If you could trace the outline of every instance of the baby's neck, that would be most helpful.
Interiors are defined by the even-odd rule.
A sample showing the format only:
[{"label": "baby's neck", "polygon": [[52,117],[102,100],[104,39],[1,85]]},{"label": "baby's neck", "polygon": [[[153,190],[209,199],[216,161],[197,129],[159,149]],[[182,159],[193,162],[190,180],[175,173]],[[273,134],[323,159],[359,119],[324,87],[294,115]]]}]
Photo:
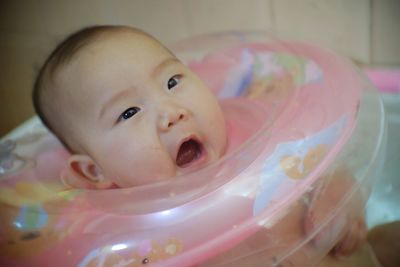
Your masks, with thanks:
[{"label": "baby's neck", "polygon": [[223,114],[224,112],[228,138],[228,145],[225,153],[229,153],[231,152],[241,145],[258,131],[264,123],[268,114],[268,107],[260,101],[251,100],[247,98],[238,97],[233,99],[223,100],[220,103]]}]

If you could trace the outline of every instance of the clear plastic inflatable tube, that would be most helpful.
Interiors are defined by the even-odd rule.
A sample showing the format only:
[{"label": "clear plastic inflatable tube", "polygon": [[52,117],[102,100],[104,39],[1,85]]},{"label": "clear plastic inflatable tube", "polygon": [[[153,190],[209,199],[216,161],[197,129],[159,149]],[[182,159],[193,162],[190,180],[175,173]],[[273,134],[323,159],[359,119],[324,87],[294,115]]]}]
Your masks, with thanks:
[{"label": "clear plastic inflatable tube", "polygon": [[[331,52],[309,44],[273,39],[262,33],[233,32],[200,36],[179,42],[169,48],[206,82],[219,99],[227,121],[232,147],[231,151],[217,162],[197,172],[166,182],[133,188],[105,190],[81,190],[66,188],[58,179],[65,170],[68,154],[56,139],[40,126],[14,140],[15,148],[8,146],[2,150],[1,159],[23,159],[33,164],[20,164],[26,167],[3,168],[0,183],[0,264],[7,266],[50,266],[62,261],[65,266],[250,266],[287,265],[301,266],[317,263],[339,239],[349,214],[361,212],[379,170],[379,164],[385,140],[385,121],[381,100],[370,82],[351,63]],[[321,207],[319,217],[311,230],[304,231],[303,215],[314,206]]]}]

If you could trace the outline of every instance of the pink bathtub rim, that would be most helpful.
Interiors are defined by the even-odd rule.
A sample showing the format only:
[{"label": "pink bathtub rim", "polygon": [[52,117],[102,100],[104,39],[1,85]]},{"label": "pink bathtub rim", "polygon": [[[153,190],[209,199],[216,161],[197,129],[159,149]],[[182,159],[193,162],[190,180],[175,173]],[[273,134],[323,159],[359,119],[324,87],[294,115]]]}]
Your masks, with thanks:
[{"label": "pink bathtub rim", "polygon": [[399,94],[400,92],[400,69],[378,69],[368,68],[364,70],[364,71],[368,77],[377,88],[383,93],[395,94]]}]

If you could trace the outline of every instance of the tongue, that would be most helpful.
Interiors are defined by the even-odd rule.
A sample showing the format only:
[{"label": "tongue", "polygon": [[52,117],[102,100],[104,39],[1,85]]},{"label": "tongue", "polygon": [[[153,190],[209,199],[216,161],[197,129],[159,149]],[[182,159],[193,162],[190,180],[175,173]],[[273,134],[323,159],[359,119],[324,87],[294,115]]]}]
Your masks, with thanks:
[{"label": "tongue", "polygon": [[181,167],[191,162],[197,158],[197,156],[199,149],[197,142],[192,140],[190,140],[183,143],[180,148],[176,159],[176,164]]}]

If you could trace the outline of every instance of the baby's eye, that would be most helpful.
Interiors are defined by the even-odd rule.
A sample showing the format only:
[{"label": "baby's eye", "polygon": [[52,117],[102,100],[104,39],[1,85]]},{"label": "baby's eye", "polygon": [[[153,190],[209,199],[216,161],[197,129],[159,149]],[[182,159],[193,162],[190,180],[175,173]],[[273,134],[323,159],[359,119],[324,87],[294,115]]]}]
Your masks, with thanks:
[{"label": "baby's eye", "polygon": [[129,108],[122,113],[119,118],[118,121],[125,120],[129,119],[130,118],[136,114],[136,113],[140,111],[140,108],[138,107],[131,107]]},{"label": "baby's eye", "polygon": [[169,79],[168,82],[168,89],[171,89],[177,85],[178,85],[179,81],[180,83],[181,75],[175,75]]}]

